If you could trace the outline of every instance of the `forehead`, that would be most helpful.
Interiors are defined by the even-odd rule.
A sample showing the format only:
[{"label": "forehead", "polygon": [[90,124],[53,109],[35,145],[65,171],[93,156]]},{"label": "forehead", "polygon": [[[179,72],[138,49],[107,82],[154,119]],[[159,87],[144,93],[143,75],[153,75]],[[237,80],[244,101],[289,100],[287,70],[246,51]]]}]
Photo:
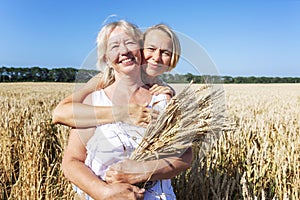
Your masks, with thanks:
[{"label": "forehead", "polygon": [[132,34],[131,35],[129,31],[125,31],[125,29],[120,27],[115,27],[117,28],[113,29],[108,38],[108,41],[109,43],[118,41],[122,39],[133,39],[135,40],[134,36]]},{"label": "forehead", "polygon": [[146,35],[144,43],[146,44],[144,45],[151,45],[159,48],[164,49],[172,50],[172,41],[168,34],[160,30],[152,30]]}]

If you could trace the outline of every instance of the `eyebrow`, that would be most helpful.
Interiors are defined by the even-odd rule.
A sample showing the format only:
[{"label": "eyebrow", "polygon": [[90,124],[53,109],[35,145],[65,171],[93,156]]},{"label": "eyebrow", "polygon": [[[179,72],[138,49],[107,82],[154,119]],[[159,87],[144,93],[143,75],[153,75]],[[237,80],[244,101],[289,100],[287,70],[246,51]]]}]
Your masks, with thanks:
[{"label": "eyebrow", "polygon": [[[118,38],[117,40],[111,39],[109,41],[108,39],[108,44],[115,44],[119,43],[119,42]],[[124,40],[123,38],[124,42],[131,41],[137,42],[135,39],[131,38],[124,38]]]},{"label": "eyebrow", "polygon": [[[158,47],[152,44],[148,44],[150,45],[145,45],[146,48],[152,47],[150,48],[156,48],[157,50]],[[172,50],[168,49],[159,49],[162,51],[167,51],[172,52]]]}]

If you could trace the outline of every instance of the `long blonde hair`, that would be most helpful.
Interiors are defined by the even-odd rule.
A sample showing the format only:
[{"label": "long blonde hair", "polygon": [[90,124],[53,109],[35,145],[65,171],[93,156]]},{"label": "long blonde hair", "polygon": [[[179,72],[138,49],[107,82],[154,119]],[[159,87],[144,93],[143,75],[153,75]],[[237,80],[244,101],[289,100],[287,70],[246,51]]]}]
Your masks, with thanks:
[{"label": "long blonde hair", "polygon": [[105,25],[99,32],[97,38],[97,56],[98,60],[97,63],[100,70],[104,68],[103,75],[103,88],[104,88],[112,84],[115,80],[114,69],[110,66],[107,65],[106,58],[107,45],[109,37],[111,33],[115,28],[120,27],[129,35],[131,35],[138,43],[141,48],[143,43],[142,40],[142,33],[138,28],[137,26],[124,20],[120,20],[120,21],[110,23]]}]

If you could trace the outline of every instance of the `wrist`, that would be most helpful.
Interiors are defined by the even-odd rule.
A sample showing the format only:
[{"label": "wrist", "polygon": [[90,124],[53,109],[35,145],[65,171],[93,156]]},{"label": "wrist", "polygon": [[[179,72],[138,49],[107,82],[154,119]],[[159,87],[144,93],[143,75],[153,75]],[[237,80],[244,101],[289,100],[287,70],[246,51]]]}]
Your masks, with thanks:
[{"label": "wrist", "polygon": [[124,106],[123,106],[117,105],[119,106],[113,106],[111,112],[112,118],[113,118],[115,122],[123,122],[124,120]]}]

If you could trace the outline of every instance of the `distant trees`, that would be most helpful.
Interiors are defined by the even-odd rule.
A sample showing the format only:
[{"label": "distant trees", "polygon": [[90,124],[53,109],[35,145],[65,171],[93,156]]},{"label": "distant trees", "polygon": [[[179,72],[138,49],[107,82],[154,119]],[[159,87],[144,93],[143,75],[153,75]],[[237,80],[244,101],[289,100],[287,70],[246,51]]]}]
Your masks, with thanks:
[{"label": "distant trees", "polygon": [[[24,68],[8,67],[2,66],[0,69],[0,82],[85,82],[98,73],[100,72],[96,70],[90,70],[70,68],[53,68],[55,69],[41,68],[36,66],[29,68]],[[167,74],[169,73],[161,75],[161,77],[165,82],[172,83],[188,83],[192,81],[192,79],[194,83],[256,83],[300,83],[300,77],[256,77],[252,76],[248,77],[240,77],[242,76],[234,77],[228,76],[206,75],[195,75],[188,73],[184,75],[180,74]]]},{"label": "distant trees", "polygon": [[37,67],[37,66],[29,68],[19,68],[11,67],[9,68],[4,66],[0,68],[0,82],[76,82],[85,82],[95,75],[100,72],[93,70],[80,70],[73,68],[58,68],[50,69]]}]

